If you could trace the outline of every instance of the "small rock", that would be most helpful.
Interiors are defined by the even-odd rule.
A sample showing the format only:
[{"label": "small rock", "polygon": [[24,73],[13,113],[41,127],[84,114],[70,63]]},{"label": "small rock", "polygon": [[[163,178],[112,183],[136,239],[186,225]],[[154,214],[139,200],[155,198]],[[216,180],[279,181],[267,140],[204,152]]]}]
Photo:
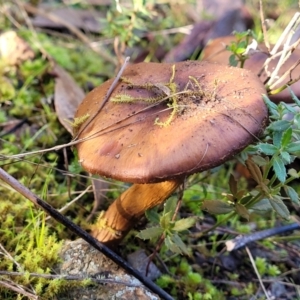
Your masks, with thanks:
[{"label": "small rock", "polygon": [[[128,255],[127,258],[128,261],[131,265],[134,268],[144,275],[146,276],[146,271],[148,263],[148,257],[143,249],[134,252]],[[147,276],[149,279],[154,280],[158,278],[161,274],[160,270],[159,270],[153,262],[149,263],[149,268]]]},{"label": "small rock", "polygon": [[74,241],[66,241],[61,250],[60,254],[62,261],[58,272],[62,275],[70,275],[77,276],[81,278],[89,278],[110,280],[111,282],[98,283],[94,284],[89,287],[79,287],[67,290],[56,298],[63,300],[87,299],[92,300],[121,300],[125,299],[136,300],[158,300],[159,298],[155,295],[147,290],[136,278],[128,274],[116,264],[100,252],[80,238]]},{"label": "small rock", "polygon": [[288,294],[284,284],[283,284],[280,282],[276,281],[272,283],[269,288],[270,292],[273,297],[273,299],[278,299],[284,295]]}]

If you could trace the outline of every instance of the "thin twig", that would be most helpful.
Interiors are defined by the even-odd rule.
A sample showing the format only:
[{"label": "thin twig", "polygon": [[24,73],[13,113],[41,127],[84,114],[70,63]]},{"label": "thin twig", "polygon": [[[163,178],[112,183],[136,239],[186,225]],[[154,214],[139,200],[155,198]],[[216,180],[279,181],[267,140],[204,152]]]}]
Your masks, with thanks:
[{"label": "thin twig", "polygon": [[299,23],[300,13],[296,13],[284,31],[281,35],[278,41],[274,47],[269,54],[273,55],[276,53],[281,45],[281,44],[285,39],[285,44],[284,44],[282,53],[276,66],[274,70],[271,75],[270,79],[269,79],[267,84],[268,86],[272,85],[275,80],[280,69],[286,60],[291,54],[290,48],[290,42],[293,35],[295,31],[292,29],[299,25]]},{"label": "thin twig", "polygon": [[22,288],[19,286],[15,286],[10,283],[6,282],[2,280],[0,280],[0,285],[1,285],[19,294],[21,294],[29,298],[30,299],[37,300],[39,299],[38,296],[37,296],[26,291]]},{"label": "thin twig", "polygon": [[140,287],[140,284],[136,284],[124,281],[112,279],[100,279],[93,277],[87,277],[72,275],[65,275],[59,274],[57,275],[53,274],[49,274],[29,273],[14,272],[8,271],[1,271],[0,269],[0,275],[15,276],[24,276],[25,274],[30,276],[33,277],[49,279],[61,279],[73,281],[75,280],[82,281],[89,279],[93,282],[103,284],[109,284],[107,283],[114,284],[118,284],[125,285],[129,287]]},{"label": "thin twig", "polygon": [[[4,247],[0,242],[0,248],[3,252],[3,254],[17,266],[18,270],[24,272],[24,269],[23,268],[11,255]],[[33,293],[36,294],[36,292],[33,286],[30,283],[30,288],[31,288]]]},{"label": "thin twig", "polygon": [[163,233],[160,237],[154,250],[153,253],[150,254],[148,258],[147,264],[145,272],[145,275],[148,276],[149,268],[151,263],[156,256],[162,245],[165,239],[165,233]]},{"label": "thin twig", "polygon": [[10,254],[3,246],[0,242],[0,249],[2,250],[4,255],[9,259],[17,266],[19,270],[24,271],[22,267],[20,265]]},{"label": "thin twig", "polygon": [[1,15],[2,14],[16,27],[14,28],[21,29],[22,27],[22,25],[14,18],[13,18],[9,12],[9,7],[7,6],[1,5],[0,8]]},{"label": "thin twig", "polygon": [[267,31],[265,23],[265,20],[263,11],[263,7],[262,0],[260,0],[260,14],[261,24],[263,32],[264,39],[265,45],[269,53],[270,53],[270,45],[268,40]]},{"label": "thin twig", "polygon": [[300,14],[298,11],[293,17],[292,19],[287,26],[284,31],[279,38],[277,42],[271,51],[270,54],[273,55],[277,52],[283,42],[288,34],[292,31],[292,29],[296,23],[297,23],[300,16]]},{"label": "thin twig", "polygon": [[[279,51],[273,55],[267,58],[259,72],[256,74],[260,77],[263,72],[264,71],[265,71],[268,77],[264,83],[266,83],[270,78],[270,72],[266,69],[271,61],[277,57],[283,54],[283,50],[281,50]],[[297,48],[300,43],[300,39],[299,39],[291,45],[289,46],[287,50],[292,52]]]},{"label": "thin twig", "polygon": [[248,247],[245,248],[249,257],[254,270],[261,286],[267,299],[267,300],[271,300],[271,299],[268,294],[267,290],[266,290],[261,278],[252,255]]},{"label": "thin twig", "polygon": [[[65,147],[63,150],[64,164],[64,166],[66,170],[69,170],[69,163],[68,159],[67,150]],[[67,176],[66,181],[67,185],[68,197],[71,198],[71,177],[69,176]]]},{"label": "thin twig", "polygon": [[[87,188],[71,201],[69,202],[64,206],[58,210],[61,213],[65,213],[70,207],[72,205],[76,202],[84,195],[88,192],[89,192],[91,187],[90,184]],[[48,221],[51,217],[52,216],[47,216],[46,221]]]},{"label": "thin twig", "polygon": [[[292,81],[291,75],[292,71],[300,64],[300,59],[299,59],[276,81],[271,85],[270,84],[269,88],[271,91],[277,86],[289,75],[290,75],[290,79],[288,83],[286,85],[290,86],[292,84],[290,83],[294,81],[293,79]],[[298,77],[297,80],[298,82]]]}]

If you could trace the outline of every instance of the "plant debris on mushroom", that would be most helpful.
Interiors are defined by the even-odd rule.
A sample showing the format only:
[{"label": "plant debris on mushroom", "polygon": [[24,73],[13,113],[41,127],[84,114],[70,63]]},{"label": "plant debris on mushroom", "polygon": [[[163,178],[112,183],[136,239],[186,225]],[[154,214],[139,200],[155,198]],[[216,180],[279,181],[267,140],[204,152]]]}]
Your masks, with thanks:
[{"label": "plant debris on mushroom", "polygon": [[[206,61],[220,64],[229,65],[229,59],[232,54],[227,48],[232,42],[236,42],[236,38],[233,36],[225,36],[223,37],[217,38],[209,42],[202,52],[202,59]],[[300,57],[300,49],[294,49],[290,57],[286,61],[280,69],[278,75],[280,77],[291,68],[294,66],[289,75],[279,84],[274,87],[274,90],[288,83],[292,79],[297,79],[300,75],[300,67],[299,63]],[[258,76],[265,62],[270,56],[264,44],[259,44],[258,50],[254,51],[245,62],[244,68],[250,70]],[[268,96],[275,102],[285,101],[286,102],[291,102],[291,96],[289,90],[286,89],[276,94]],[[267,67],[268,72],[272,74],[278,63],[279,57],[278,55],[272,59]],[[297,80],[291,87],[296,96],[300,98],[300,84]],[[259,76],[261,81],[264,82],[269,78],[265,71]]]},{"label": "plant debris on mushroom", "polygon": [[83,167],[89,172],[135,184],[115,201],[105,214],[101,216],[95,226],[94,235],[103,242],[121,239],[131,227],[133,222],[142,215],[144,211],[164,201],[188,175],[218,166],[238,153],[249,144],[255,141],[264,129],[267,118],[267,109],[262,99],[262,94],[267,92],[256,75],[246,70],[203,62],[188,61],[174,64],[144,63],[128,66],[118,84],[100,112],[98,110],[113,80],[108,81],[91,91],[80,105],[76,114],[77,119],[88,115],[78,129],[78,139],[85,139],[77,144],[79,159]]}]

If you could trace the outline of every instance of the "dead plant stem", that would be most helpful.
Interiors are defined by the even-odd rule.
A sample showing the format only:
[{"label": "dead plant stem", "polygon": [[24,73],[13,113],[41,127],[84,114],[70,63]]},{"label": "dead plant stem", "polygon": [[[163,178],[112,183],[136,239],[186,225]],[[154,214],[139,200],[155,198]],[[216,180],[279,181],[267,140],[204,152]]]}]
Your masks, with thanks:
[{"label": "dead plant stem", "polygon": [[248,255],[254,270],[261,286],[262,290],[263,290],[267,300],[271,300],[271,298],[270,298],[268,293],[263,283],[260,275],[256,266],[255,262],[251,253],[248,247],[245,247],[246,251]]}]

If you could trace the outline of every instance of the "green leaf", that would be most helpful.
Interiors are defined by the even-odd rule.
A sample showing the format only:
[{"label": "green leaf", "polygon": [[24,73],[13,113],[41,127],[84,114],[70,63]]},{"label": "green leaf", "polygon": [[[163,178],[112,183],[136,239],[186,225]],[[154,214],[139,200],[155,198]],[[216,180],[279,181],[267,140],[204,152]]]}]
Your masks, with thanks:
[{"label": "green leaf", "polygon": [[175,211],[177,204],[178,201],[176,197],[171,197],[165,202],[164,207],[164,213],[162,214],[165,214],[169,212],[170,212],[172,216],[173,215]]},{"label": "green leaf", "polygon": [[171,220],[173,213],[171,212],[167,212],[169,213],[164,213],[160,218],[160,226],[165,230],[170,228],[171,226],[172,228]]},{"label": "green leaf", "polygon": [[264,157],[257,155],[253,155],[251,158],[253,162],[257,165],[261,167],[261,166],[265,166],[268,162]]},{"label": "green leaf", "polygon": [[186,246],[182,240],[179,236],[180,235],[174,234],[171,238],[175,245],[179,248],[180,254],[183,253],[187,255],[189,255],[190,254],[187,247]]},{"label": "green leaf", "polygon": [[299,178],[299,174],[298,173],[295,169],[292,168],[288,170],[288,174],[292,177],[295,178]]},{"label": "green leaf", "polygon": [[231,212],[232,210],[233,212],[233,207],[229,204],[223,201],[219,200],[204,200],[202,204],[201,209],[206,211],[212,214],[226,214]]},{"label": "green leaf", "polygon": [[233,42],[231,42],[231,44],[226,46],[226,50],[230,51],[231,52],[235,52],[237,48],[237,44]]},{"label": "green leaf", "polygon": [[297,112],[298,111],[294,108],[296,107],[294,106],[289,103],[288,104],[283,102],[281,102],[280,105],[284,106],[287,111],[290,112],[295,115]]},{"label": "green leaf", "polygon": [[165,239],[165,244],[168,249],[175,253],[181,254],[182,252],[182,251],[178,245],[172,240],[171,236],[166,236]]},{"label": "green leaf", "polygon": [[258,145],[258,149],[263,153],[267,155],[274,155],[278,150],[279,149],[275,146],[271,144],[265,143],[261,143]]},{"label": "green leaf", "polygon": [[155,207],[155,208],[147,210],[145,213],[146,217],[149,221],[153,223],[158,224],[160,219],[160,215],[157,212],[157,207]]},{"label": "green leaf", "polygon": [[82,171],[82,167],[81,166],[78,162],[78,160],[74,160],[71,164],[70,163],[68,169],[70,173],[74,174],[78,174]]},{"label": "green leaf", "polygon": [[244,40],[240,42],[239,42],[237,46],[238,47],[237,51],[238,53],[239,48],[243,48],[245,50],[247,46],[247,42]]},{"label": "green leaf", "polygon": [[284,162],[284,164],[290,164],[291,162],[291,157],[289,153],[285,151],[282,151],[280,154],[280,156]]},{"label": "green leaf", "polygon": [[281,141],[281,145],[282,147],[286,147],[290,142],[292,137],[292,128],[287,129],[284,133],[283,133]]},{"label": "green leaf", "polygon": [[298,112],[294,117],[294,123],[297,127],[299,130],[300,126],[300,115]]},{"label": "green leaf", "polygon": [[269,99],[267,95],[262,95],[263,99],[269,110],[271,114],[277,118],[281,117],[280,116],[278,110],[278,106],[273,102]]},{"label": "green leaf", "polygon": [[147,239],[154,239],[159,237],[163,234],[164,230],[160,227],[153,227],[142,230],[136,236],[144,240]]},{"label": "green leaf", "polygon": [[274,131],[273,134],[273,142],[274,146],[278,147],[276,148],[281,148],[281,143],[283,132],[281,131]]},{"label": "green leaf", "polygon": [[290,87],[289,85],[288,88],[291,95],[291,97],[296,104],[300,107],[300,101],[296,95],[295,94]]},{"label": "green leaf", "polygon": [[196,220],[194,217],[190,217],[188,218],[181,219],[177,221],[176,221],[172,230],[180,232],[178,231],[181,231],[186,230],[191,227],[195,224]]},{"label": "green leaf", "polygon": [[286,148],[287,151],[291,153],[296,153],[300,151],[300,141],[295,141],[297,142],[293,142],[289,144]]},{"label": "green leaf", "polygon": [[202,185],[203,196],[204,198],[207,197],[208,192],[207,189],[206,185]]},{"label": "green leaf", "polygon": [[249,157],[249,155],[253,155],[257,153],[259,150],[259,149],[258,145],[249,145],[240,155],[242,160],[243,159],[245,162]]},{"label": "green leaf", "polygon": [[236,59],[234,54],[232,54],[229,58],[229,62],[230,66],[236,67],[238,64],[238,60]]},{"label": "green leaf", "polygon": [[250,214],[249,213],[246,207],[243,205],[239,203],[236,203],[235,208],[237,214],[248,221],[249,221]]},{"label": "green leaf", "polygon": [[263,199],[256,203],[251,207],[251,210],[258,213],[265,213],[271,211],[273,208],[270,203],[269,199],[263,198],[265,199]]},{"label": "green leaf", "polygon": [[237,48],[235,53],[238,54],[243,54],[245,52],[246,48],[242,47],[239,47]]},{"label": "green leaf", "polygon": [[234,36],[239,40],[242,40],[240,39],[244,38],[249,35],[250,37],[251,31],[252,30],[248,30],[246,31],[239,32],[235,31],[233,32]]},{"label": "green leaf", "polygon": [[285,185],[284,188],[285,191],[288,196],[292,202],[298,205],[300,205],[299,197],[296,191],[290,186]]},{"label": "green leaf", "polygon": [[282,160],[280,157],[275,157],[273,161],[273,169],[278,179],[282,182],[284,182],[286,179],[287,174],[286,173],[286,169]]},{"label": "green leaf", "polygon": [[284,131],[291,127],[291,125],[290,121],[286,120],[279,120],[272,122],[268,127],[269,130],[276,131]]},{"label": "green leaf", "polygon": [[280,216],[285,219],[288,219],[290,215],[288,208],[286,206],[282,200],[283,199],[279,196],[275,195],[274,197],[273,195],[273,199],[269,199],[270,203],[273,208],[277,213]]}]

